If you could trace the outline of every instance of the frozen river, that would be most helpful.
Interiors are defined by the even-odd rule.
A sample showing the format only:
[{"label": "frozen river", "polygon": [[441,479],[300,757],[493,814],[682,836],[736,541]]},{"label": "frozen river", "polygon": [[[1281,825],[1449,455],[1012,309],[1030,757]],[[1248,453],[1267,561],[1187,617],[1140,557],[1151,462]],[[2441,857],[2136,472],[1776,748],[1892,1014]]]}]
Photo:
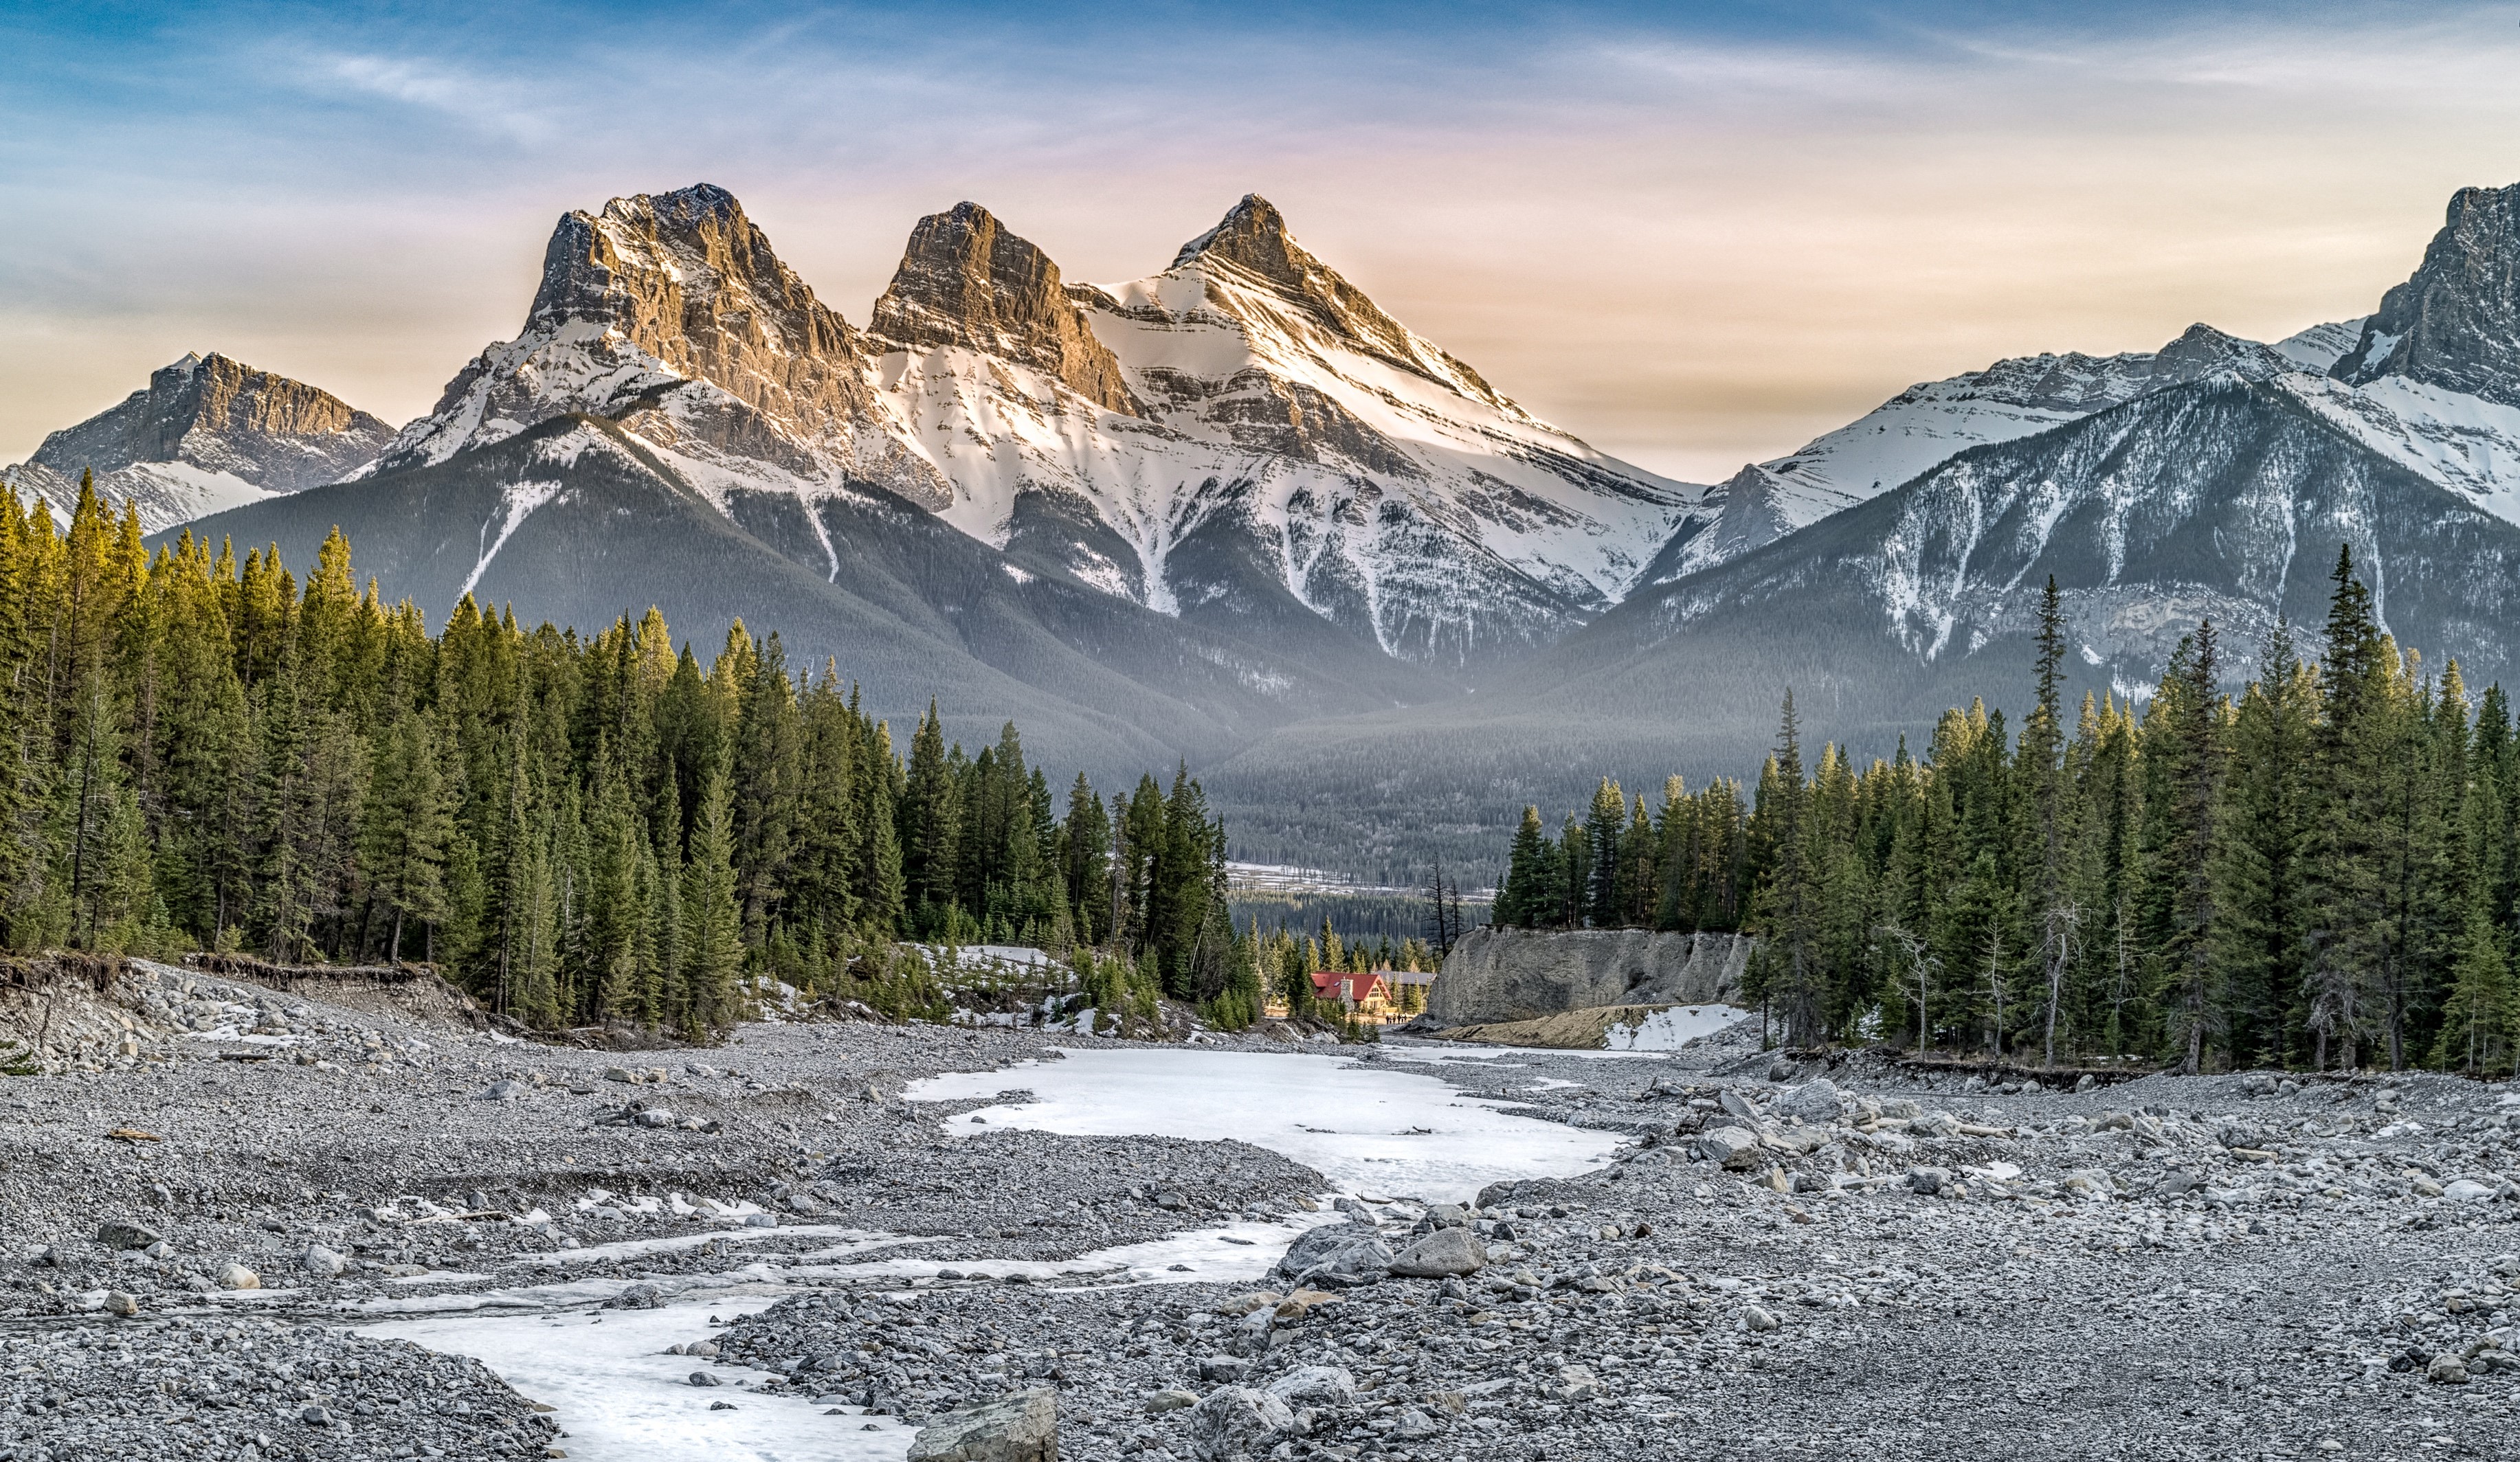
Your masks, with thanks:
[{"label": "frozen river", "polygon": [[1516,1116],[1419,1072],[1363,1068],[1340,1056],[1133,1048],[1069,1050],[1064,1060],[1033,1061],[996,1072],[947,1074],[913,1085],[912,1100],[969,1100],[1023,1087],[1034,1100],[987,1107],[946,1124],[949,1132],[968,1136],[993,1126],[1012,1126],[1072,1135],[1149,1135],[1244,1141],[1312,1167],[1341,1192],[1375,1192],[1462,1203],[1497,1180],[1571,1174],[1602,1162],[1618,1146],[1617,1136]]},{"label": "frozen river", "polygon": [[[465,1299],[481,1308],[397,1318],[363,1330],[478,1358],[525,1395],[554,1407],[575,1462],[900,1462],[915,1432],[890,1419],[834,1414],[811,1401],[737,1389],[744,1371],[663,1353],[668,1346],[708,1338],[711,1322],[769,1307],[787,1285],[842,1277],[922,1278],[949,1265],[973,1274],[1094,1275],[1094,1282],[1258,1281],[1301,1229],[1243,1221],[1051,1263],[956,1259],[950,1239],[912,1241],[866,1234],[814,1254],[762,1257],[740,1275],[742,1292],[687,1296],[654,1309],[594,1310],[587,1307],[620,1283],[552,1284],[551,1265],[521,1266],[515,1289]],[[1319,1170],[1333,1191],[1465,1202],[1489,1181],[1577,1174],[1603,1162],[1619,1142],[1616,1136],[1515,1116],[1422,1073],[1355,1066],[1342,1056],[1134,1048],[1085,1049],[1002,1070],[940,1076],[913,1085],[911,1100],[963,1101],[1028,1089],[1033,1095],[939,1123],[950,1137],[1010,1126],[1069,1134],[1238,1138]],[[687,1376],[706,1367],[728,1384],[718,1389],[692,1388]]]}]

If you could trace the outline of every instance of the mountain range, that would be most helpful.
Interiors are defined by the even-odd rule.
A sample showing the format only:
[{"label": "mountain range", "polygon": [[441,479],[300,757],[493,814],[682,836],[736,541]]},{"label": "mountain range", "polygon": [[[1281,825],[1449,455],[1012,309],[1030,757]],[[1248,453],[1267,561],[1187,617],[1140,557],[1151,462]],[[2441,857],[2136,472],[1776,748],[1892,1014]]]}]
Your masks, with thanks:
[{"label": "mountain range", "polygon": [[1521,801],[1569,802],[1601,771],[1655,784],[1666,771],[1750,771],[1789,686],[1812,734],[1881,752],[1957,698],[2019,699],[2035,593],[2051,573],[2064,591],[2082,688],[2140,694],[2182,633],[2211,613],[2239,675],[2275,617],[2316,625],[2339,543],[2351,545],[2392,632],[2481,683],[2506,674],[2520,616],[2520,188],[2461,190],[2416,270],[2366,315],[2260,344],[2197,324],[2153,353],[2035,355],[1908,388],[1852,423],[1711,486],[1676,482],[1616,460],[1527,412],[1301,246],[1267,200],[1247,196],[1148,279],[1087,286],[975,203],[922,218],[862,331],[818,298],[729,193],[705,184],[562,216],[519,332],[465,364],[430,412],[396,430],[316,389],[214,356],[187,358],[0,477],[64,508],[85,469],[160,534],[185,526],[305,560],[336,524],[387,592],[441,617],[462,595],[584,627],[655,604],[706,653],[734,621],[780,630],[791,665],[833,663],[880,714],[907,720],[934,699],[966,741],[1017,719],[1042,759],[1107,777],[1182,757],[1206,774],[1249,855],[1390,870],[1439,847],[1483,852]]}]

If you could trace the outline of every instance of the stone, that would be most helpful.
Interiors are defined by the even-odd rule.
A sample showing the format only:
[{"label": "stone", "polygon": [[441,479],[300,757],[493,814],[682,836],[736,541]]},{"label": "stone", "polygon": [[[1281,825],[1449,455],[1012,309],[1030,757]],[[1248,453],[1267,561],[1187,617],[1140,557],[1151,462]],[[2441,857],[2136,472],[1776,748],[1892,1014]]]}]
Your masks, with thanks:
[{"label": "stone", "polygon": [[1777,1116],[1793,1118],[1809,1124],[1834,1123],[1843,1113],[1843,1099],[1837,1087],[1826,1079],[1817,1079],[1787,1090],[1773,1103],[1770,1110]]},{"label": "stone", "polygon": [[140,1307],[134,1296],[118,1291],[111,1291],[105,1296],[103,1307],[108,1312],[124,1317],[136,1316],[140,1311]]},{"label": "stone", "polygon": [[1752,1305],[1744,1307],[1740,1316],[1746,1329],[1753,1332],[1773,1331],[1780,1327],[1780,1321],[1771,1312],[1759,1306]]},{"label": "stone", "polygon": [[2446,1351],[2435,1355],[2426,1368],[2426,1379],[2432,1383],[2446,1385],[2466,1385],[2469,1380],[2468,1370],[2462,1358],[2454,1352]]},{"label": "stone", "polygon": [[930,1418],[913,1440],[908,1455],[909,1462],[1058,1462],[1057,1392],[1050,1388],[1034,1388],[995,1401]]},{"label": "stone", "polygon": [[1145,1409],[1152,1414],[1191,1408],[1195,1405],[1199,1398],[1193,1392],[1176,1388],[1158,1391],[1148,1394],[1144,1399]]},{"label": "stone", "polygon": [[1267,1388],[1267,1393],[1289,1405],[1343,1406],[1354,1402],[1359,1393],[1353,1374],[1344,1367],[1315,1365],[1300,1368],[1271,1383]]},{"label": "stone", "polygon": [[1912,1191],[1930,1196],[1938,1193],[1954,1182],[1950,1171],[1934,1167],[1912,1167],[1907,1175],[1908,1185]]},{"label": "stone", "polygon": [[609,1082],[624,1084],[638,1084],[642,1078],[628,1069],[616,1066],[606,1068],[602,1074],[603,1079]]},{"label": "stone", "polygon": [[1385,1276],[1392,1255],[1389,1248],[1370,1226],[1350,1222],[1316,1226],[1298,1238],[1277,1267],[1277,1273],[1301,1285],[1345,1287],[1377,1282]]},{"label": "stone", "polygon": [[1294,1415],[1289,1407],[1276,1396],[1246,1387],[1227,1386],[1212,1392],[1190,1412],[1190,1437],[1195,1455],[1203,1462],[1243,1462],[1266,1453],[1281,1437],[1294,1430]]},{"label": "stone", "polygon": [[1187,1209],[1189,1205],[1187,1198],[1177,1191],[1165,1190],[1157,1193],[1152,1201],[1155,1206],[1166,1211],[1177,1212]]},{"label": "stone", "polygon": [[125,1219],[112,1219],[102,1223],[96,1232],[94,1241],[101,1246],[113,1251],[141,1250],[160,1241],[163,1236],[143,1222]]},{"label": "stone", "polygon": [[530,1090],[529,1084],[514,1079],[506,1079],[495,1083],[476,1094],[476,1099],[491,1101],[521,1100]]},{"label": "stone", "polygon": [[705,1371],[695,1371],[688,1376],[688,1385],[697,1388],[714,1388],[723,1384],[712,1373]]},{"label": "stone", "polygon": [[1545,1393],[1550,1398],[1563,1402],[1579,1401],[1597,1398],[1603,1394],[1604,1388],[1597,1374],[1588,1366],[1581,1364],[1568,1364],[1559,1369],[1552,1383],[1545,1388]]},{"label": "stone", "polygon": [[1466,1228],[1440,1228],[1416,1241],[1388,1261],[1387,1266],[1390,1273],[1407,1277],[1433,1278],[1473,1274],[1488,1263],[1485,1246]]},{"label": "stone", "polygon": [[222,1266],[217,1273],[216,1280],[220,1287],[234,1291],[259,1289],[262,1284],[257,1273],[239,1263],[231,1262]]},{"label": "stone", "polygon": [[1727,1087],[1718,1094],[1718,1102],[1720,1109],[1733,1116],[1746,1120],[1754,1120],[1760,1115],[1758,1107],[1735,1090]]},{"label": "stone", "polygon": [[1701,1132],[1690,1141],[1689,1152],[1693,1160],[1716,1162],[1729,1169],[1745,1170],[1756,1165],[1759,1148],[1756,1132],[1744,1128],[1728,1126]]},{"label": "stone", "polygon": [[1440,1430],[1439,1424],[1424,1410],[1412,1406],[1402,1410],[1394,1435],[1405,1440],[1422,1440],[1436,1436]]},{"label": "stone", "polygon": [[346,1270],[348,1263],[344,1257],[322,1245],[309,1245],[303,1257],[304,1265],[310,1274],[322,1278],[338,1277]]},{"label": "stone", "polygon": [[2496,1194],[2496,1188],[2473,1179],[2459,1178],[2449,1183],[2443,1189],[2442,1196],[2452,1201],[2472,1201],[2491,1200]]}]

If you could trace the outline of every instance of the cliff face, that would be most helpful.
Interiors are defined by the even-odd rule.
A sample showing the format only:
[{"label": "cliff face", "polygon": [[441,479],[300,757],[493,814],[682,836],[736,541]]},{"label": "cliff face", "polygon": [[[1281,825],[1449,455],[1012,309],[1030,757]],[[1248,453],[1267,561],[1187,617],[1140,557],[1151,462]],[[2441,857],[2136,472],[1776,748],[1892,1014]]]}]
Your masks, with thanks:
[{"label": "cliff face", "polygon": [[1736,997],[1753,940],[1743,935],[1660,933],[1642,930],[1537,931],[1491,927],[1475,929],[1455,948],[1431,991],[1428,1014],[1440,1024],[1455,1025],[1525,1020],[1567,1010],[1613,1005],[1730,1002]]}]

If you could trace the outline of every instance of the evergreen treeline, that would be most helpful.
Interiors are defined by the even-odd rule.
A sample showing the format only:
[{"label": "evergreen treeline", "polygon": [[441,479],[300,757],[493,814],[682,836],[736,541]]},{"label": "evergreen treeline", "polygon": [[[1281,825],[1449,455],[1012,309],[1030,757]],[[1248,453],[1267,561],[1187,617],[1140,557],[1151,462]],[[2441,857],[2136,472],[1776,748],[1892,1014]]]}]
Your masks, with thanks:
[{"label": "evergreen treeline", "polygon": [[975,757],[947,744],[932,706],[903,759],[830,664],[809,675],[788,665],[779,639],[734,631],[705,669],[652,609],[588,637],[462,602],[436,637],[416,608],[359,589],[338,531],[300,585],[270,551],[235,555],[187,535],[152,555],[128,508],[117,517],[85,485],[67,531],[0,493],[0,729],[16,774],[0,782],[0,919],[10,945],[153,953],[199,946],[256,949],[283,962],[428,958],[499,1009],[547,1027],[613,1019],[695,1033],[728,1023],[749,976],[932,1011],[935,983],[894,941],[1023,942],[1075,952],[1089,990],[1149,1005],[1157,993],[1207,1002],[1213,1019],[1246,1022],[1259,1003],[1255,941],[1236,937],[1224,903],[1224,829],[1185,770],[1166,790],[1150,776],[1107,803],[1079,775],[1060,807],[1012,727]]},{"label": "evergreen treeline", "polygon": [[2381,632],[2349,553],[2340,554],[2319,660],[2310,663],[2280,623],[2263,647],[2263,677],[2233,695],[2222,690],[2213,623],[2184,638],[2142,706],[2086,695],[2070,726],[2061,694],[2067,646],[2052,579],[2041,614],[2035,701],[2016,732],[1980,705],[1945,713],[1922,759],[1908,750],[1860,770],[1830,745],[1807,771],[1790,694],[1776,746],[1745,812],[1739,788],[1720,780],[1691,794],[1674,777],[1654,814],[1605,780],[1587,816],[1552,836],[1527,808],[1497,910],[1500,924],[1742,930],[1761,936],[1748,991],[1779,1014],[1789,1042],[1871,1039],[2037,1059],[2145,1057],[2185,1068],[2422,1066],[2485,1073],[2520,1067],[2520,999],[2511,971],[2520,882],[2520,739],[2498,686],[2472,702],[2453,660],[2436,678]]}]

